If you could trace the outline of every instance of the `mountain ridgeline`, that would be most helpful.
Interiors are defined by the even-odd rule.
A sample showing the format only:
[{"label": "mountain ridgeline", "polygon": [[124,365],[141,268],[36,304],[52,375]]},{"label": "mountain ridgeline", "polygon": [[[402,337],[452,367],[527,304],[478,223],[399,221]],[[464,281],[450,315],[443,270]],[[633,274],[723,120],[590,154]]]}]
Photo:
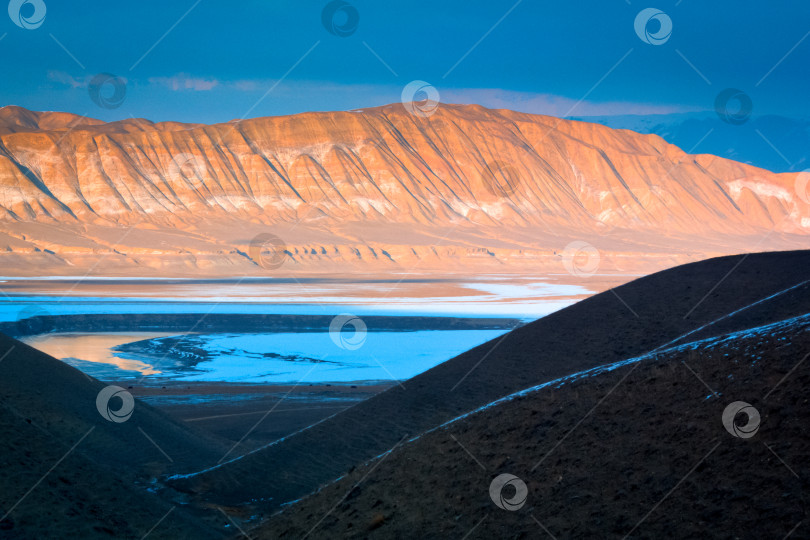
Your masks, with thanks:
[{"label": "mountain ridgeline", "polygon": [[78,272],[104,253],[108,268],[132,274],[200,272],[219,275],[261,267],[250,247],[254,237],[268,231],[284,240],[289,271],[363,267],[371,270],[421,263],[425,269],[452,269],[470,259],[507,271],[554,264],[555,253],[576,239],[586,241],[607,255],[644,253],[658,265],[734,251],[771,232],[766,247],[799,247],[810,225],[810,210],[799,174],[777,174],[712,155],[691,155],[657,137],[588,123],[472,106],[443,105],[429,118],[414,116],[400,104],[362,110],[261,118],[211,125],[150,122],[140,119],[108,123],[64,113],[34,112],[11,106],[0,109],[0,232],[5,265],[21,272]]}]

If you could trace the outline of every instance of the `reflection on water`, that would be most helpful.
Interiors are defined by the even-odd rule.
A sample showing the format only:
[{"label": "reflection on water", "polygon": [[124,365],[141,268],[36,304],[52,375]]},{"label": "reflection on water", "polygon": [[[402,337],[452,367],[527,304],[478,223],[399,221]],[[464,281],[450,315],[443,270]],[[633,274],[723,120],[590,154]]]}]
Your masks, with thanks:
[{"label": "reflection on water", "polygon": [[164,360],[159,366],[163,371],[161,378],[190,381],[286,384],[373,382],[407,380],[471,348],[503,335],[508,329],[486,330],[449,330],[375,331],[367,333],[360,348],[345,348],[336,344],[328,332],[292,332],[237,334],[230,333],[198,334],[178,342],[171,338],[141,342],[127,349],[132,358],[140,358],[145,361]]},{"label": "reflection on water", "polygon": [[[495,275],[439,278],[400,275],[381,279],[293,278],[194,280],[145,280],[121,278],[0,278],[0,323],[38,315],[51,316],[91,314],[217,314],[334,315],[341,312],[362,316],[411,316],[513,317],[526,321],[557,311],[603,288],[626,281],[627,277],[606,277],[600,282],[572,282],[569,276],[527,276]],[[326,332],[280,332],[267,334],[197,333],[181,341],[166,339],[181,332],[130,332],[42,334],[23,338],[26,343],[101,380],[157,385],[167,381],[215,381],[290,384],[304,383],[405,380],[475,346],[500,336],[509,329],[432,330],[428,325],[405,332],[393,331],[370,332],[361,350],[340,349]],[[165,329],[157,324],[145,328]]]},{"label": "reflection on water", "polygon": [[191,334],[144,332],[43,334],[24,338],[24,342],[90,375],[105,381],[138,381],[138,385],[160,385],[170,380],[179,381],[283,384],[371,382],[405,380],[425,371],[444,361],[480,344],[503,335],[508,329],[485,330],[445,330],[381,331],[369,332],[361,348],[356,350],[338,346],[328,332],[321,331],[236,334],[232,333]]},{"label": "reflection on water", "polygon": [[[130,332],[128,333],[107,333],[85,334],[79,333],[47,334],[27,337],[20,340],[25,343],[49,355],[73,364],[73,360],[106,366],[115,371],[119,370],[138,373],[142,375],[154,375],[162,373],[151,365],[137,360],[119,357],[112,349],[119,345],[136,341],[175,335],[170,333],[142,332]],[[98,373],[100,370],[91,370]]]}]

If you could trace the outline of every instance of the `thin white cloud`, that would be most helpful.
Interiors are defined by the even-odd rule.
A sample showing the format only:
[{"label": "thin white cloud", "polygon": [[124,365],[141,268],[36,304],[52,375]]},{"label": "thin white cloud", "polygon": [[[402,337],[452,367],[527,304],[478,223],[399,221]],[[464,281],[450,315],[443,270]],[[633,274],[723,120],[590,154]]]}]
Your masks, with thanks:
[{"label": "thin white cloud", "polygon": [[575,99],[551,94],[541,94],[495,89],[449,89],[444,91],[440,89],[442,101],[447,103],[470,104],[478,104],[488,108],[499,109],[509,109],[528,113],[555,116],[601,116],[671,114],[697,111],[697,109],[674,105],[664,105],[617,101],[600,103],[587,101],[579,102]]},{"label": "thin white cloud", "polygon": [[151,84],[163,86],[173,91],[209,91],[221,84],[219,80],[213,79],[209,79],[201,77],[194,77],[183,73],[179,73],[170,77],[152,77],[147,80]]},{"label": "thin white cloud", "polygon": [[[91,82],[97,75],[91,74],[84,75],[77,77],[61,71],[52,70],[47,72],[47,77],[49,80],[68,87],[72,89],[83,88],[87,88]],[[126,83],[127,83],[128,79],[124,77],[116,77]]]},{"label": "thin white cloud", "polygon": [[229,83],[229,87],[230,86],[239,91],[250,92],[257,91],[260,87],[260,82],[255,80],[240,80]]},{"label": "thin white cloud", "polygon": [[[269,109],[263,114],[289,114],[294,112],[362,109],[399,102],[403,88],[407,82],[403,79],[402,84],[350,84],[330,81],[292,80],[279,81],[274,79],[240,79],[228,81],[209,77],[179,73],[169,77],[152,77],[139,82],[158,97],[160,91],[210,93],[210,98],[227,102],[230,98],[243,99],[239,94],[246,94],[250,98],[259,97],[272,88],[275,104],[283,104],[284,113]],[[654,104],[625,101],[602,102],[586,101],[579,102],[574,98],[544,93],[536,93],[487,88],[452,89],[436,85],[442,104],[475,104],[494,109],[507,109],[521,112],[559,117],[566,116],[584,117],[595,116],[637,115],[641,116],[696,112],[702,109],[674,104]],[[47,78],[70,89],[86,88],[92,76],[75,76],[59,71],[50,71]]]},{"label": "thin white cloud", "polygon": [[[445,89],[438,85],[441,103],[464,104],[476,104],[493,109],[507,109],[534,114],[557,116],[602,116],[625,115],[651,115],[695,112],[702,109],[678,105],[638,103],[629,101],[598,102],[584,101],[557,95],[482,88],[458,89]],[[307,100],[312,103],[320,103],[326,94],[336,103],[351,101],[356,104],[351,107],[371,107],[400,101],[402,87],[391,85],[344,84],[331,82],[290,80],[280,85],[274,91],[275,95]],[[240,80],[223,84],[223,88],[231,88],[245,92],[255,92],[272,87],[276,80]]]},{"label": "thin white cloud", "polygon": [[87,86],[89,79],[87,76],[77,78],[65,72],[53,70],[49,70],[47,74],[48,79],[57,83],[65,85],[74,88],[82,88]]}]

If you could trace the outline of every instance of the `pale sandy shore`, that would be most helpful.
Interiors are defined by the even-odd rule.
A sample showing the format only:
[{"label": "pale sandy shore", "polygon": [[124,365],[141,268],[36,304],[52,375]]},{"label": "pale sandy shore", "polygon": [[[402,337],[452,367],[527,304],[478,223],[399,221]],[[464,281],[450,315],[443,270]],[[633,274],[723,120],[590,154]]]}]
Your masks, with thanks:
[{"label": "pale sandy shore", "polygon": [[196,305],[201,313],[256,311],[259,305],[284,306],[271,311],[277,313],[318,314],[337,314],[347,310],[358,315],[367,314],[394,315],[399,314],[496,316],[538,318],[592,295],[640,277],[632,273],[577,276],[566,274],[510,275],[506,274],[460,275],[317,276],[286,278],[163,279],[76,277],[26,278],[0,277],[0,320],[15,320],[29,304],[49,314],[81,313],[90,308],[109,313],[113,302],[121,312],[138,313],[176,311],[170,304]]}]

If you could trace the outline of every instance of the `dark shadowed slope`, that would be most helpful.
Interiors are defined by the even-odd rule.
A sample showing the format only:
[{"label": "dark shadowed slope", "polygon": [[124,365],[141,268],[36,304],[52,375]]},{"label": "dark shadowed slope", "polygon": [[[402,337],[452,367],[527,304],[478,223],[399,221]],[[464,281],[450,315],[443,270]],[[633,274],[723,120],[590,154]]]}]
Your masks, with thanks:
[{"label": "dark shadowed slope", "polygon": [[[40,426],[55,436],[69,440],[76,434],[80,435],[94,427],[94,435],[83,442],[82,448],[97,461],[116,466],[121,465],[137,470],[145,475],[176,471],[194,467],[219,454],[220,445],[204,435],[179,424],[161,412],[142,402],[137,402],[132,415],[126,422],[118,423],[105,420],[97,410],[96,401],[99,391],[107,385],[72,367],[11,338],[0,334],[0,356],[8,353],[0,364],[0,394],[5,405],[33,424]],[[172,460],[167,459],[143,434],[145,432]]]},{"label": "dark shadowed slope", "polygon": [[[349,469],[394,447],[398,442],[416,436],[455,417],[518,390],[590,368],[640,355],[665,345],[720,318],[718,322],[699,331],[701,335],[737,330],[775,320],[770,309],[762,307],[774,298],[727,317],[735,311],[796,286],[786,294],[808,295],[808,287],[796,285],[810,278],[810,252],[786,252],[717,258],[661,272],[596,296],[509,333],[505,337],[480,346],[352,408],[270,446],[201,473],[173,479],[171,485],[192,494],[202,501],[232,504],[251,503],[266,511],[310,493],[321,485],[346,473]],[[779,317],[803,313],[804,301],[779,307]]]},{"label": "dark shadowed slope", "polygon": [[[810,408],[807,389],[810,383],[810,313],[780,322],[696,342],[686,343],[519,393],[397,447],[393,451],[356,468],[344,478],[282,511],[250,534],[256,538],[685,538],[810,538],[807,495],[810,484],[810,440],[807,436]],[[725,407],[742,400],[758,412],[760,422],[733,435],[723,423]],[[491,482],[504,473],[518,478],[510,485],[490,496]],[[523,484],[525,503],[502,509],[492,501],[511,500]],[[734,425],[741,427],[749,423],[745,414],[737,414]],[[801,295],[805,312],[810,312],[810,297]]]},{"label": "dark shadowed slope", "polygon": [[[149,483],[158,474],[187,470],[222,454],[222,445],[180,425],[146,404],[137,401],[131,418],[121,423],[107,421],[97,410],[96,397],[105,384],[20,342],[0,334],[0,463],[3,473],[0,478],[0,538],[141,538],[168,512],[172,511],[151,534],[149,538],[215,538],[221,535],[148,491]],[[120,401],[111,403],[113,410],[120,408]]]}]

